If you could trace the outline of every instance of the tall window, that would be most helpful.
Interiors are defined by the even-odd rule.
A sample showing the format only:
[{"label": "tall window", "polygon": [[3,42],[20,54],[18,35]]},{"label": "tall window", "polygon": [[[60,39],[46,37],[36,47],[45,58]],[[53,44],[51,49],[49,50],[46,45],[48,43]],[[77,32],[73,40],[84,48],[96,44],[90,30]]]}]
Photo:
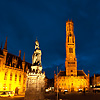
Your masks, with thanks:
[{"label": "tall window", "polygon": [[7,72],[5,72],[4,80],[7,80]]},{"label": "tall window", "polygon": [[12,73],[10,73],[10,79],[12,82]]},{"label": "tall window", "polygon": [[25,87],[23,87],[23,92],[25,92]]},{"label": "tall window", "polygon": [[7,86],[6,88],[6,84],[3,85],[3,90],[6,90]]},{"label": "tall window", "polygon": [[17,81],[17,74],[15,74],[15,81]]},{"label": "tall window", "polygon": [[25,84],[25,78],[23,81],[23,84]]},{"label": "tall window", "polygon": [[69,53],[73,53],[73,48],[69,48]]},{"label": "tall window", "polygon": [[26,74],[24,74],[24,78],[26,78]]},{"label": "tall window", "polygon": [[9,84],[9,91],[11,91],[11,84]]},{"label": "tall window", "polygon": [[19,77],[19,82],[21,82],[21,73]]}]

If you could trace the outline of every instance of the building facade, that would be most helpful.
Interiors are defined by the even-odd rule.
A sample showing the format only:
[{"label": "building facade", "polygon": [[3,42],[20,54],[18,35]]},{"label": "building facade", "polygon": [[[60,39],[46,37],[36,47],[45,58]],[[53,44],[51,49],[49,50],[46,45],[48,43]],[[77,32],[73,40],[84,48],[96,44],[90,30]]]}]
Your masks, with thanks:
[{"label": "building facade", "polygon": [[95,75],[90,78],[92,87],[99,86],[100,86],[100,74],[93,74]]},{"label": "building facade", "polygon": [[79,91],[77,90],[82,89],[83,91],[84,87],[87,91],[89,88],[89,75],[90,74],[86,75],[83,70],[77,70],[77,60],[75,52],[75,40],[74,29],[72,20],[69,21],[69,19],[66,23],[66,52],[65,67],[65,71],[61,71],[57,74],[58,75],[54,74],[54,85],[55,91],[57,91],[57,87],[58,85],[58,90],[61,91],[67,90],[70,91]]},{"label": "building facade", "polygon": [[23,94],[25,93],[26,83],[26,74],[27,70],[31,67],[31,64],[27,62],[25,62],[25,54],[24,52],[23,60],[21,60],[21,50],[19,50],[19,56],[14,55],[10,53],[8,53],[7,46],[7,37],[6,40],[3,50],[1,47],[0,50],[0,77],[1,75],[0,80],[0,91],[12,91],[16,94]]},{"label": "building facade", "polygon": [[26,89],[25,96],[25,100],[44,100],[44,96],[45,84],[45,71],[43,74],[42,72],[41,57],[42,54],[40,49],[38,40],[36,38],[35,44],[35,48],[34,52],[32,56],[32,62],[31,71],[29,72],[28,70],[27,75]]}]

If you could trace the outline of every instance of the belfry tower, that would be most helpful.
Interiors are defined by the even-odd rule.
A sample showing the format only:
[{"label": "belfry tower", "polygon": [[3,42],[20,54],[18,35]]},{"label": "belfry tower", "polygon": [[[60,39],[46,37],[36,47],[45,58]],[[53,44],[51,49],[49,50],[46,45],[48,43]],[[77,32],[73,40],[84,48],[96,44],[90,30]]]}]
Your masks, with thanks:
[{"label": "belfry tower", "polygon": [[75,36],[73,30],[74,26],[73,28],[73,24],[72,20],[68,20],[66,23],[66,57],[65,62],[66,76],[77,76],[77,60],[75,52]]}]

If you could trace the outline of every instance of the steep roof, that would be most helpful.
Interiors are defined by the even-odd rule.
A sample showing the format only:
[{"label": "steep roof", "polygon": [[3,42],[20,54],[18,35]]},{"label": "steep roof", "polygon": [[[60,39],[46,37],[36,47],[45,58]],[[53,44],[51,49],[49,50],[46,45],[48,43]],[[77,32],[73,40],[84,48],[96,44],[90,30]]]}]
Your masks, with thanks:
[{"label": "steep roof", "polygon": [[[83,70],[77,70],[77,76],[86,76],[86,75]],[[66,71],[60,71],[58,74],[58,76],[66,76]]]},{"label": "steep roof", "polygon": [[[13,63],[12,65],[13,60],[12,62],[13,59],[17,60],[17,63],[16,68],[19,68],[19,65],[21,70],[22,68],[22,64],[23,60],[20,60],[22,59],[18,56],[14,55],[10,53],[7,53],[6,61],[6,65],[8,65],[8,67],[11,63],[11,67],[14,67]],[[25,63],[25,67],[24,71],[26,71],[26,66],[28,66],[28,69],[31,70],[31,65],[33,64],[26,62]]]},{"label": "steep roof", "polygon": [[77,70],[77,76],[85,76],[85,74],[83,70]]},{"label": "steep roof", "polygon": [[58,75],[59,76],[66,76],[66,72],[64,71],[60,71]]}]

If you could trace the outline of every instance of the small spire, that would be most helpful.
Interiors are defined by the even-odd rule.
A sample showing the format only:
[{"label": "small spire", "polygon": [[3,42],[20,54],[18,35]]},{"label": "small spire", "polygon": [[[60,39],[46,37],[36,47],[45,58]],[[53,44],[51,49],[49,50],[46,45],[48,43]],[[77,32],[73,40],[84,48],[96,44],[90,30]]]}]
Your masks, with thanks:
[{"label": "small spire", "polygon": [[21,50],[19,50],[19,57],[21,57]]},{"label": "small spire", "polygon": [[25,53],[24,51],[23,61],[25,62]]},{"label": "small spire", "polygon": [[71,20],[72,22],[72,19]]},{"label": "small spire", "polygon": [[6,36],[5,46],[4,44],[4,49],[8,50],[7,49],[7,38]]}]

